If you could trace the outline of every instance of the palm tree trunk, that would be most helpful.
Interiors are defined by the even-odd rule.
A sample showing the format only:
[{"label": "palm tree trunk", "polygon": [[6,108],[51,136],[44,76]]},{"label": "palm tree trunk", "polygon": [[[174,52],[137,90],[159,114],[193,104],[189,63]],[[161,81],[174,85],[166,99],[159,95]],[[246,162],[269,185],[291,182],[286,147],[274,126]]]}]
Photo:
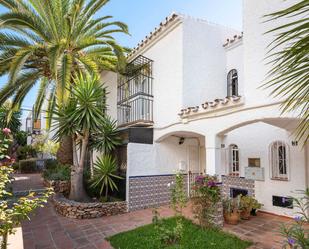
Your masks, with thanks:
[{"label": "palm tree trunk", "polygon": [[[74,163],[73,167],[71,171],[71,187],[70,192],[69,199],[77,201],[84,201],[88,199],[88,197],[85,191],[84,186],[83,178],[84,168],[84,162],[87,150],[88,141],[89,139],[89,135],[88,131],[84,131],[84,139],[83,137],[82,142],[79,161],[78,159],[76,147],[73,151],[74,157]],[[73,144],[72,148],[76,146],[74,141]]]},{"label": "palm tree trunk", "polygon": [[72,140],[71,136],[66,136],[61,139],[60,146],[57,152],[57,159],[59,163],[64,164],[73,165],[73,151]]},{"label": "palm tree trunk", "polygon": [[106,190],[104,191],[106,191],[105,195],[106,199],[106,202],[110,201],[108,199],[108,184],[106,184],[105,188],[106,186]]}]

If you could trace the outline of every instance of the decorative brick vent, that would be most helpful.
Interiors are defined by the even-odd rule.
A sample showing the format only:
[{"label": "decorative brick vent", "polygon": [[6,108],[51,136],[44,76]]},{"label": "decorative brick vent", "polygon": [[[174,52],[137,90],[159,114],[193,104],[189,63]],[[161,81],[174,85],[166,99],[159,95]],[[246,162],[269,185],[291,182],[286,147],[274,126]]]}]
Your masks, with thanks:
[{"label": "decorative brick vent", "polygon": [[227,197],[231,197],[231,189],[236,189],[240,191],[241,190],[246,190],[248,195],[251,196],[255,196],[255,181],[250,179],[247,179],[243,177],[231,176],[222,176],[222,192],[223,196]]},{"label": "decorative brick vent", "polygon": [[115,202],[101,203],[97,202],[89,203],[82,203],[70,200],[66,198],[61,194],[54,194],[53,201],[54,205],[57,212],[62,215],[69,218],[82,219],[96,218],[104,216],[110,216],[125,213],[127,212],[127,204],[125,201],[119,202]]},{"label": "decorative brick vent", "polygon": [[44,182],[44,186],[51,188],[53,188],[56,193],[61,193],[65,195],[66,196],[68,196],[70,191],[70,181],[60,181],[46,180],[45,178]]},{"label": "decorative brick vent", "polygon": [[[152,175],[150,176],[135,176],[129,178],[129,196],[128,205],[129,211],[148,208],[152,207],[156,207],[170,203],[171,192],[170,191],[170,187],[168,187],[168,183],[175,182],[175,175]],[[187,193],[187,175],[184,175],[184,188]]]}]

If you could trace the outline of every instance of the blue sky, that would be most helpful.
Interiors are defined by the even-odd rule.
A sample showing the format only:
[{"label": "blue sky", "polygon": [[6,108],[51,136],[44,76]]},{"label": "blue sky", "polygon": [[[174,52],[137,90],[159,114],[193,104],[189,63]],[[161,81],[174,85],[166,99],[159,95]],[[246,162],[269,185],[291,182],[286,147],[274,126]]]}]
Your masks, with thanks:
[{"label": "blue sky", "polygon": [[[212,22],[217,23],[237,29],[242,31],[242,0],[157,0],[153,1],[145,0],[112,0],[98,13],[101,15],[110,15],[114,16],[114,19],[124,22],[128,25],[131,36],[125,36],[123,35],[117,36],[118,42],[129,47],[133,47],[158,25],[164,18],[174,12],[178,12],[196,17],[205,19]],[[24,101],[23,106],[30,107],[34,102],[36,94],[36,88],[33,88]],[[3,77],[0,80],[0,88],[5,82],[7,78]],[[0,13],[5,12],[4,8],[0,7]]]}]

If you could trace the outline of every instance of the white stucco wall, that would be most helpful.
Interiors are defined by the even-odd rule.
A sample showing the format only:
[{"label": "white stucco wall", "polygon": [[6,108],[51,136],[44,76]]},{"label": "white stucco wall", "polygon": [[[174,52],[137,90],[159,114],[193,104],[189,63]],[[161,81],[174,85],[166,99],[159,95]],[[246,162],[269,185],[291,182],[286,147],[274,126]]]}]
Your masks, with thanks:
[{"label": "white stucco wall", "polygon": [[262,16],[285,8],[299,1],[293,0],[284,1],[280,0],[267,0],[251,1],[243,0],[243,14],[244,44],[244,63],[245,95],[247,104],[252,105],[260,103],[266,104],[265,103],[274,101],[273,97],[268,97],[270,90],[267,90],[259,88],[262,84],[266,82],[266,75],[270,68],[270,65],[266,65],[267,60],[265,60],[266,54],[268,50],[267,47],[275,38],[274,34],[266,34],[264,33],[286,22],[286,20],[273,20],[270,22],[265,22],[266,19]]},{"label": "white stucco wall", "polygon": [[181,108],[182,76],[183,78],[183,63],[182,59],[183,53],[183,43],[182,41],[183,29],[181,24],[177,24],[178,26],[172,28],[173,30],[162,37],[156,42],[154,46],[150,47],[143,55],[148,58],[154,61],[153,66],[153,93],[154,97],[153,116],[155,126],[163,126],[176,121],[178,118],[177,114]]},{"label": "white stucco wall", "polygon": [[[175,174],[179,167],[179,163],[184,162],[188,170],[189,166],[189,159],[188,150],[190,146],[198,148],[198,142],[194,139],[185,139],[185,142],[179,146],[179,138],[172,136],[159,143],[150,144],[145,144],[129,143],[127,149],[128,156],[127,160],[127,175],[130,176],[157,175],[171,174]],[[194,160],[198,160],[197,156]]]},{"label": "white stucco wall", "polygon": [[[255,123],[232,131],[227,134],[224,139],[223,142],[227,148],[231,144],[235,144],[239,147],[240,163],[240,175],[244,177],[244,168],[248,166],[248,158],[260,158],[262,167],[264,168],[265,176],[265,181],[255,181],[255,194],[258,201],[264,204],[263,209],[272,212],[283,215],[293,215],[295,211],[290,209],[272,206],[272,195],[283,196],[290,196],[294,195],[291,191],[300,190],[304,190],[306,186],[305,155],[301,145],[297,146],[292,146],[291,142],[292,138],[289,133],[282,129],[263,123]],[[271,171],[269,155],[269,146],[273,141],[285,141],[289,147],[289,180],[285,181],[271,180]],[[224,166],[226,167],[228,163],[222,163],[222,169],[221,173],[225,173]]]},{"label": "white stucco wall", "polygon": [[200,105],[206,101],[212,101],[217,98],[224,98],[226,95],[226,52],[222,45],[229,38],[240,32],[201,20],[186,17],[183,22],[183,38],[184,44],[183,49],[183,84],[182,103],[183,107]]},{"label": "white stucco wall", "polygon": [[112,118],[116,120],[117,118],[117,74],[113,72],[109,72],[105,71],[101,73],[101,78],[103,83],[106,88],[108,93],[107,98],[107,112]]}]

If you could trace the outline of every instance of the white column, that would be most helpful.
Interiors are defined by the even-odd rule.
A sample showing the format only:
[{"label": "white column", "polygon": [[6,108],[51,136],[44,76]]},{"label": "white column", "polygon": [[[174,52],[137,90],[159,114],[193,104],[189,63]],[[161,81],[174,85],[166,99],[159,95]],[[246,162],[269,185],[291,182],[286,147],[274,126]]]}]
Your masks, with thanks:
[{"label": "white column", "polygon": [[220,161],[221,155],[220,157],[221,149],[221,138],[218,136],[214,134],[208,134],[205,139],[206,145],[206,174],[211,175],[215,175],[220,173]]}]

